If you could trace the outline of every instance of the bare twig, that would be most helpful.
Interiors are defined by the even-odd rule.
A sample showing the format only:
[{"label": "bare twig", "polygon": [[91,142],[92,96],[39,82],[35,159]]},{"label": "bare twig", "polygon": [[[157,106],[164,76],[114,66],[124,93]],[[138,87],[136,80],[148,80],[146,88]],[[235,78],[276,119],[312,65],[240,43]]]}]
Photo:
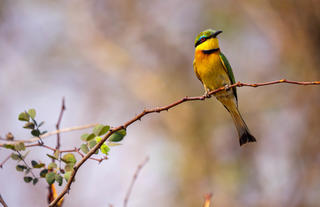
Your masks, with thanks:
[{"label": "bare twig", "polygon": [[38,143],[33,144],[25,145],[26,149],[28,147],[35,147],[36,146],[43,147],[50,150],[54,152],[56,149],[53,148],[44,144]]},{"label": "bare twig", "polygon": [[8,207],[8,206],[3,199],[0,193],[0,202],[3,206],[4,207]]},{"label": "bare twig", "polygon": [[0,164],[0,168],[2,168],[4,164],[8,161],[11,156],[12,155],[8,155]]},{"label": "bare twig", "polygon": [[210,207],[212,195],[212,193],[208,193],[210,194],[206,194],[205,197],[205,201],[203,207]]},{"label": "bare twig", "polygon": [[59,116],[56,126],[57,132],[57,141],[56,150],[59,150],[60,148],[60,125],[63,115],[64,112],[66,108],[65,105],[65,99],[63,96],[61,110]]},{"label": "bare twig", "polygon": [[[189,97],[185,97],[181,99],[166,106],[154,108],[155,109],[144,110],[133,118],[125,123],[108,131],[97,145],[90,150],[74,167],[74,169],[65,187],[55,200],[50,203],[49,207],[55,206],[58,201],[69,191],[72,184],[74,178],[78,170],[86,160],[88,160],[114,132],[118,131],[122,129],[125,129],[136,121],[141,120],[142,117],[148,114],[155,113],[159,113],[163,111],[167,111],[172,108],[185,102],[200,100],[204,100],[210,98],[204,95],[203,96]],[[285,79],[274,81],[268,82],[251,84],[238,82],[229,86],[219,88],[210,92],[209,95],[212,95],[221,91],[236,87],[248,86],[249,87],[256,87],[269,85],[285,83],[301,85],[320,85],[320,81],[305,82],[289,81]]]},{"label": "bare twig", "polygon": [[[56,133],[61,133],[74,131],[86,129],[95,127],[98,124],[96,123],[92,123],[94,124],[89,124],[85,125],[72,127],[59,130],[57,130],[50,132],[44,134],[40,136],[41,139],[54,135],[58,134]],[[31,143],[36,142],[40,139],[36,137],[37,138],[32,138],[24,140],[18,140],[18,139],[15,141],[8,141],[4,143],[0,143],[0,147],[4,145],[5,144],[16,144],[22,142],[27,143]],[[5,141],[1,139],[0,139],[1,141]]]},{"label": "bare twig", "polygon": [[127,192],[125,197],[124,200],[124,205],[122,206],[127,207],[127,205],[132,189],[135,182],[141,170],[148,161],[149,159],[149,157],[146,157],[144,161],[139,165],[138,166],[135,173],[133,177],[130,185]]}]

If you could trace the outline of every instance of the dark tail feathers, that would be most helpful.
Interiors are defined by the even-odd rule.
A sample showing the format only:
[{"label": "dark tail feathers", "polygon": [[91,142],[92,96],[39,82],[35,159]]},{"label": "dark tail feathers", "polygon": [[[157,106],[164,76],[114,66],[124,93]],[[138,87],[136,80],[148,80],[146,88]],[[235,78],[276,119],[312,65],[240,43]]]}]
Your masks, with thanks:
[{"label": "dark tail feathers", "polygon": [[239,140],[240,144],[240,146],[249,142],[256,142],[256,141],[255,137],[250,134],[248,130],[245,130],[243,134],[241,135]]}]

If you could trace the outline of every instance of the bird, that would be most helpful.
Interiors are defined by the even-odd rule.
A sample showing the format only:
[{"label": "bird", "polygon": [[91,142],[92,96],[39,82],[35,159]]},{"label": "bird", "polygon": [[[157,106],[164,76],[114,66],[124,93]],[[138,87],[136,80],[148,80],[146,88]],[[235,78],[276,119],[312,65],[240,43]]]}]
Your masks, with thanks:
[{"label": "bird", "polygon": [[193,64],[194,71],[198,79],[200,80],[204,87],[205,93],[204,95],[209,98],[210,97],[209,92],[222,87],[225,87],[225,90],[218,92],[214,94],[217,100],[221,102],[231,115],[237,130],[239,137],[239,141],[241,147],[244,143],[252,142],[256,142],[256,138],[251,134],[238,109],[238,99],[237,94],[236,87],[228,88],[230,85],[235,84],[235,80],[233,72],[230,63],[222,52],[219,46],[219,42],[217,36],[223,32],[219,30],[208,29],[203,31],[198,34],[195,40],[195,52]]}]

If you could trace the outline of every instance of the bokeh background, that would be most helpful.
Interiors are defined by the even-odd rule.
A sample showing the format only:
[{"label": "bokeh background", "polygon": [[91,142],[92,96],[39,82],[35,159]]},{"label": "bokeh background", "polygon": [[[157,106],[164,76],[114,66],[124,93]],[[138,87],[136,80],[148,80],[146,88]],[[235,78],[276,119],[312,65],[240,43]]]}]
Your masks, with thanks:
[{"label": "bokeh background", "polygon": [[[60,1],[38,0],[20,1],[0,0],[0,136],[12,131],[16,138],[26,139],[30,137],[28,132],[17,119],[19,112],[31,108],[37,109],[38,119],[46,122],[43,128],[49,131],[54,130],[60,109],[62,97],[66,99],[66,109],[61,128],[93,123],[102,123],[117,126],[130,119],[144,109],[168,104],[182,97],[203,94],[203,88],[195,76],[192,67],[195,35],[206,28],[221,29],[220,46],[232,65],[237,81],[253,83],[281,79],[307,81],[320,80],[320,5],[318,0],[291,1],[263,0],[259,1],[221,0],[154,0],[115,0],[76,0]],[[65,206],[122,206],[125,195],[137,166],[149,155],[150,160],[142,170],[133,189],[128,206],[174,206],[193,207],[202,205],[204,194],[213,192],[213,206],[310,207],[320,206],[320,88],[316,86],[277,85],[258,88],[238,88],[240,111],[258,142],[239,147],[236,130],[229,115],[222,105],[213,98],[204,102],[189,102],[163,113],[149,115],[131,126],[122,145],[111,148],[110,159],[99,164],[90,160],[80,169],[70,192],[65,199]],[[22,173],[15,171],[15,161],[8,161],[0,171],[0,193],[9,206],[46,206],[47,185],[43,179],[37,186],[24,183]],[[81,145],[80,135],[88,130],[62,134],[62,150]],[[41,148],[32,148],[28,159],[51,161],[44,155],[49,152]],[[11,152],[0,148],[0,162]],[[55,146],[55,136],[44,140],[46,144]]]}]

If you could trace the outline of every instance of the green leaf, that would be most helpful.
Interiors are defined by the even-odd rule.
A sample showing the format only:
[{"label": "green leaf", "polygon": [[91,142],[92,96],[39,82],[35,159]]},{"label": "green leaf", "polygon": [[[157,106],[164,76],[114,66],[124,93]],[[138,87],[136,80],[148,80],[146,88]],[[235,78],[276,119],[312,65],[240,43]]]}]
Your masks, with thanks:
[{"label": "green leaf", "polygon": [[95,136],[96,143],[98,143],[103,139],[101,137],[97,136],[96,138]]},{"label": "green leaf", "polygon": [[35,126],[34,123],[30,122],[29,122],[25,123],[26,124],[22,127],[24,128],[29,129],[34,129]]},{"label": "green leaf", "polygon": [[45,164],[44,163],[40,163],[36,165],[35,164],[34,168],[40,168],[45,167]]},{"label": "green leaf", "polygon": [[121,130],[115,132],[109,137],[108,141],[113,142],[120,142],[126,135],[126,131],[125,129],[121,129]]},{"label": "green leaf", "polygon": [[33,181],[33,185],[36,185],[39,179],[38,178],[34,178]]},{"label": "green leaf", "polygon": [[75,154],[70,153],[68,153],[64,155],[61,160],[65,162],[66,163],[76,163],[76,159],[74,155]]},{"label": "green leaf", "polygon": [[25,175],[24,180],[27,184],[28,183],[32,181],[34,179],[32,177],[26,176]]},{"label": "green leaf", "polygon": [[24,143],[23,142],[19,142],[19,143],[14,145],[16,151],[24,151],[26,149]]},{"label": "green leaf", "polygon": [[27,167],[23,165],[17,165],[16,168],[17,171],[23,172],[24,169],[27,169]]},{"label": "green leaf", "polygon": [[121,143],[117,143],[112,142],[108,143],[109,148],[110,147],[123,145]]},{"label": "green leaf", "polygon": [[34,167],[38,165],[38,164],[39,163],[34,160],[31,161],[32,167],[36,168]]},{"label": "green leaf", "polygon": [[110,127],[111,126],[105,125],[105,126],[101,124],[99,124],[95,126],[93,130],[93,133],[97,136],[101,136],[105,134],[109,131]]},{"label": "green leaf", "polygon": [[103,144],[100,148],[100,149],[103,154],[108,155],[108,153],[110,150],[110,148],[105,144]]},{"label": "green leaf", "polygon": [[34,109],[30,109],[29,108],[28,113],[32,119],[34,119],[36,115],[36,110]]},{"label": "green leaf", "polygon": [[21,159],[20,155],[16,154],[17,153],[12,153],[11,156],[12,159],[15,160],[21,160]]},{"label": "green leaf", "polygon": [[10,144],[4,144],[3,147],[7,149],[15,150],[15,149],[14,145]]},{"label": "green leaf", "polygon": [[90,134],[86,133],[81,136],[81,140],[88,142],[88,141],[92,140],[95,136],[96,135],[92,133]]},{"label": "green leaf", "polygon": [[49,154],[45,154],[50,158],[56,160],[58,159],[56,157]]},{"label": "green leaf", "polygon": [[53,184],[55,180],[55,175],[57,175],[53,172],[48,172],[45,177],[47,182],[49,185]]},{"label": "green leaf", "polygon": [[51,170],[57,168],[57,164],[53,162],[48,165],[48,170]]},{"label": "green leaf", "polygon": [[58,186],[61,186],[63,182],[63,177],[61,175],[57,174],[56,173],[55,178],[56,182],[60,185]]},{"label": "green leaf", "polygon": [[86,154],[88,153],[89,149],[87,145],[88,144],[82,144],[80,147],[81,151]]},{"label": "green leaf", "polygon": [[68,183],[69,178],[70,179],[72,172],[73,171],[69,171],[65,173],[64,176],[64,177]]},{"label": "green leaf", "polygon": [[65,168],[66,173],[67,172],[73,171],[73,169],[74,164],[73,163],[70,163],[66,164],[64,170]]},{"label": "green leaf", "polygon": [[96,140],[92,140],[88,142],[89,148],[91,149],[97,144]]},{"label": "green leaf", "polygon": [[40,173],[40,177],[45,177],[48,172],[48,170],[47,169],[43,169]]},{"label": "green leaf", "polygon": [[35,129],[31,131],[31,134],[36,137],[39,137],[40,135],[40,131],[37,129]]},{"label": "green leaf", "polygon": [[19,114],[18,119],[18,120],[23,121],[27,121],[28,122],[30,118],[28,113],[24,112],[23,112]]}]

